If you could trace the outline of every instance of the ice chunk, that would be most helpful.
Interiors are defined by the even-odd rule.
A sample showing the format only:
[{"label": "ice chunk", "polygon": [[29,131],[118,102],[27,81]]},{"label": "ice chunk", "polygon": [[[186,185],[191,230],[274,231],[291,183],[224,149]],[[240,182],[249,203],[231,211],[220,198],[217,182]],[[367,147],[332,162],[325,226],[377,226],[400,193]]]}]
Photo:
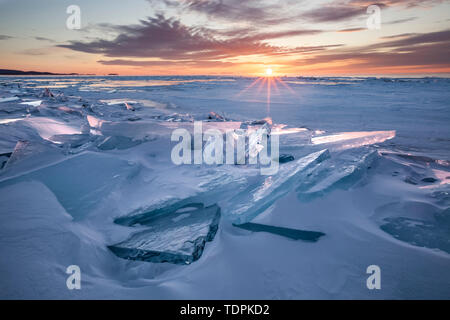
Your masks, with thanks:
[{"label": "ice chunk", "polygon": [[266,117],[266,118],[258,120],[248,121],[242,122],[241,127],[241,129],[246,129],[250,126],[261,125],[267,124],[271,126],[272,126],[273,122],[272,123],[272,118],[268,117]]},{"label": "ice chunk", "polygon": [[164,211],[148,212],[146,216],[141,216],[143,219],[137,222],[149,227],[147,230],[136,233],[126,240],[117,244],[108,247],[118,256],[125,259],[146,261],[151,262],[166,262],[178,264],[188,264],[199,259],[203,252],[206,242],[213,240],[218,228],[220,217],[220,208],[216,205],[203,208],[203,205],[194,204],[189,206],[189,204],[169,213]]},{"label": "ice chunk", "polygon": [[158,119],[160,119],[169,122],[193,122],[194,120],[193,116],[187,113],[186,114],[176,113],[172,113],[172,114],[161,116],[162,115],[155,117]]},{"label": "ice chunk", "polygon": [[22,120],[25,118],[11,118],[9,119],[0,119],[0,124],[6,124]]},{"label": "ice chunk", "polygon": [[81,133],[79,129],[72,126],[70,126],[66,123],[62,121],[58,121],[50,118],[42,117],[38,117],[34,118],[29,118],[23,119],[27,124],[36,130],[43,139],[51,141],[51,137],[55,135],[74,134],[79,134]]},{"label": "ice chunk", "polygon": [[207,118],[208,120],[219,121],[228,121],[225,117],[215,112],[211,111],[208,115]]},{"label": "ice chunk", "polygon": [[348,150],[339,154],[334,154],[332,158],[323,163],[308,174],[299,184],[296,189],[300,199],[309,199],[313,197],[320,196],[330,191],[335,188],[347,188],[351,186],[363,176],[372,163],[376,158],[379,153],[375,150],[369,149],[365,149]]},{"label": "ice chunk", "polygon": [[[139,166],[117,158],[101,154],[86,152],[57,163],[5,181],[0,183],[0,186],[16,183],[22,181],[36,180],[45,184],[56,196],[65,209],[76,219],[80,219],[87,215],[93,207],[94,207],[103,199],[122,181],[139,170]],[[27,150],[25,147],[28,143],[24,143],[15,148]],[[10,160],[11,161],[19,153],[16,149]]]},{"label": "ice chunk", "polygon": [[37,142],[33,142],[22,140],[17,142],[15,146],[13,151],[9,157],[8,161],[4,165],[4,169],[9,168],[13,165],[26,159],[32,157],[38,158],[43,156],[43,154],[49,151],[50,147],[46,145]]},{"label": "ice chunk", "polygon": [[24,158],[33,153],[34,153],[34,151],[30,146],[30,142],[28,141],[18,141],[12,153],[9,155],[8,160],[4,165],[5,168],[9,166],[23,158]]},{"label": "ice chunk", "polygon": [[0,169],[3,169],[4,165],[5,166],[9,159],[12,153],[10,152],[8,153],[1,153],[0,156]]},{"label": "ice chunk", "polygon": [[[414,163],[428,166],[436,164],[437,165],[445,167],[449,167],[450,166],[450,162],[445,160],[438,159],[434,159],[430,157],[421,155],[417,155],[409,153],[402,153],[387,151],[385,150],[380,153],[384,156],[386,156],[390,159],[403,164],[407,164]],[[400,160],[406,160],[405,162],[401,161],[397,161]]]},{"label": "ice chunk", "polygon": [[124,102],[125,105],[127,110],[134,111],[135,111],[135,108],[130,104],[126,102]]},{"label": "ice chunk", "polygon": [[314,242],[318,241],[320,237],[325,235],[324,233],[315,231],[309,231],[280,227],[261,224],[255,223],[246,223],[242,224],[232,224],[236,227],[240,228],[254,232],[266,232],[275,234],[296,240],[302,240],[307,241]]},{"label": "ice chunk", "polygon": [[19,100],[19,98],[17,97],[8,97],[4,98],[0,98],[0,103],[5,102],[9,102]]},{"label": "ice chunk", "polygon": [[83,116],[83,112],[82,111],[77,109],[64,106],[61,106],[57,108],[59,110],[69,114],[73,114],[79,116]]},{"label": "ice chunk", "polygon": [[404,182],[408,183],[409,184],[416,185],[419,183],[412,177],[406,177],[404,180]]},{"label": "ice chunk", "polygon": [[143,141],[138,139],[136,140],[133,139],[128,137],[118,136],[109,136],[104,139],[97,147],[102,150],[107,150],[120,149],[118,150],[127,149],[133,147],[142,143]]},{"label": "ice chunk", "polygon": [[134,100],[124,99],[108,99],[104,100],[101,100],[99,101],[108,105],[112,105],[129,104],[134,104],[138,102]]},{"label": "ice chunk", "polygon": [[40,96],[43,97],[55,97],[53,93],[47,88],[45,88],[43,92],[42,92]]},{"label": "ice chunk", "polygon": [[42,100],[37,100],[35,101],[29,101],[21,102],[20,104],[33,106],[36,107],[40,106],[42,102]]},{"label": "ice chunk", "polygon": [[270,134],[270,127],[267,122],[265,124],[260,127],[262,128],[257,129],[256,132],[252,132],[249,134],[249,138],[248,155],[253,158],[256,157],[261,150],[264,149],[263,143],[263,137],[265,136],[269,136]]},{"label": "ice chunk", "polygon": [[387,140],[394,138],[396,134],[396,131],[369,131],[367,132],[345,132],[331,135],[323,136],[317,136],[312,138],[311,141],[314,145],[331,144],[333,145],[332,149],[337,150],[342,150],[364,146],[373,144],[377,143],[381,143]]},{"label": "ice chunk", "polygon": [[285,154],[281,154],[279,157],[279,162],[280,164],[283,163],[289,162],[294,160],[294,157],[291,155]]},{"label": "ice chunk", "polygon": [[90,136],[87,134],[64,134],[62,135],[55,135],[49,138],[51,141],[59,144],[63,144],[65,146],[69,148],[77,148],[85,144],[90,141]]},{"label": "ice chunk", "polygon": [[86,115],[88,116],[86,117],[90,127],[97,129],[100,129],[103,123],[105,123],[105,120],[102,120],[90,115]]},{"label": "ice chunk", "polygon": [[311,169],[330,156],[328,150],[325,149],[320,151],[312,153],[297,160],[280,167],[278,173],[274,175],[266,177],[262,183],[250,186],[245,190],[241,192],[229,202],[227,207],[224,207],[224,213],[232,222],[240,224],[248,222],[273,204],[277,200],[292,190],[303,173]]}]

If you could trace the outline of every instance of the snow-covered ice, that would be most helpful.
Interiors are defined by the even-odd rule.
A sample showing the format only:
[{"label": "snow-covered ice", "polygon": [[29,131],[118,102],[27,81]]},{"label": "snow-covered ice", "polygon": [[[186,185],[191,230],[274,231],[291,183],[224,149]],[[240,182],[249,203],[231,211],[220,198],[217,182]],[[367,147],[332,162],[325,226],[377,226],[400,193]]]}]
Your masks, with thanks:
[{"label": "snow-covered ice", "polygon": [[[375,78],[284,78],[285,85],[271,91],[270,101],[265,92],[249,88],[254,79],[237,77],[6,77],[0,78],[0,225],[0,298],[59,298],[240,299],[318,298],[323,299],[450,298],[450,80],[437,78],[393,79],[389,82]],[[175,164],[171,161],[172,131],[182,128],[194,134],[196,121],[202,121],[203,131],[214,129],[226,136],[247,141],[244,161],[263,150],[262,142],[267,136],[279,138],[278,170],[272,175],[261,175],[262,164],[241,163],[238,158],[231,164]],[[78,264],[82,273],[82,290],[67,290],[65,268]],[[367,290],[367,267],[374,264],[381,267],[382,290]],[[192,151],[212,144],[210,139],[192,147]]]}]

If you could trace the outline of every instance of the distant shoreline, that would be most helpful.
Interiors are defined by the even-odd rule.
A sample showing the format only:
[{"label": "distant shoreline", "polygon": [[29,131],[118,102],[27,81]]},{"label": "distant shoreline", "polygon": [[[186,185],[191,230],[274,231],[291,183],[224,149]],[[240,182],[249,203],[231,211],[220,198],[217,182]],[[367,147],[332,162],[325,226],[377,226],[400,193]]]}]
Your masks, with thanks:
[{"label": "distant shoreline", "polygon": [[77,75],[81,75],[77,73],[53,73],[49,72],[31,71],[26,71],[7,69],[0,69],[0,75],[61,75],[66,76]]},{"label": "distant shoreline", "polygon": [[[179,75],[134,75],[110,73],[108,74],[90,74],[68,73],[58,73],[39,71],[27,71],[8,69],[0,69],[0,76],[88,76],[111,77],[194,77],[192,78],[201,77],[225,77],[248,78],[258,78],[258,75],[222,75]],[[308,80],[318,80],[328,78],[376,78],[380,79],[384,78],[389,79],[389,78],[394,79],[398,78],[409,79],[432,78],[450,78],[450,73],[434,73],[432,74],[397,74],[375,75],[324,75],[310,76],[288,75],[276,76],[279,78],[294,78]]]}]

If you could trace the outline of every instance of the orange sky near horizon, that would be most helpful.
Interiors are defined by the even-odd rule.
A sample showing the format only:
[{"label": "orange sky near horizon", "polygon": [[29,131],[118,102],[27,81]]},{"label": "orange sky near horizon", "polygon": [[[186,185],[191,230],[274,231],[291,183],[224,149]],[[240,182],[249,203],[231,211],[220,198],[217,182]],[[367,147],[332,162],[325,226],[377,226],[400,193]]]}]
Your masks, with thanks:
[{"label": "orange sky near horizon", "polygon": [[275,76],[402,75],[423,75],[450,74],[450,7],[449,1],[380,1],[380,29],[369,29],[366,22],[371,16],[366,10],[370,3],[363,0],[324,0],[306,3],[301,2],[264,0],[243,2],[235,0],[218,1],[214,0],[138,0],[125,4],[119,0],[76,1],[80,9],[81,29],[72,30],[67,28],[67,20],[71,15],[65,11],[72,1],[31,0],[5,0],[0,3],[0,47],[0,69],[103,75],[113,73],[123,75],[221,75],[262,76],[267,68],[271,68]]}]

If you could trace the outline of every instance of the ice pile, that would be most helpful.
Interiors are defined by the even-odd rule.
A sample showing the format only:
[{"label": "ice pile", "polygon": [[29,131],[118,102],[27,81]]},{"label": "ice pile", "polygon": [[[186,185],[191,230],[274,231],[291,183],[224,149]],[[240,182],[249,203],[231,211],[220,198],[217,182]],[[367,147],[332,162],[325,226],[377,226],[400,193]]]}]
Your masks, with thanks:
[{"label": "ice pile", "polygon": [[[99,98],[93,93],[66,90],[55,94],[50,89],[20,89],[18,96],[6,98],[0,101],[5,106],[2,111],[22,118],[1,125],[0,129],[5,137],[2,143],[1,166],[4,172],[0,188],[30,180],[38,181],[46,186],[75,221],[88,223],[105,233],[109,247],[117,256],[127,259],[155,262],[190,263],[199,259],[207,242],[213,240],[219,226],[220,217],[247,230],[273,233],[297,239],[314,241],[324,234],[257,224],[251,221],[289,193],[295,193],[302,200],[324,195],[334,189],[351,187],[363,176],[379,154],[373,145],[395,137],[394,131],[340,132],[327,135],[322,131],[277,124],[267,117],[259,120],[233,120],[217,112],[208,112],[202,130],[216,129],[226,137],[231,132],[233,143],[240,139],[246,141],[244,159],[238,159],[231,165],[209,165],[177,166],[170,161],[170,138],[172,131],[180,127],[194,133],[195,119],[204,120],[206,115],[197,116],[184,112],[174,112],[167,107],[172,104],[137,98],[124,98],[118,90],[108,91],[112,99]],[[279,167],[276,173],[266,176],[260,174],[261,164],[249,164],[249,158],[256,159],[263,149],[263,142],[271,136],[279,137],[281,154],[273,159]],[[129,230],[124,235],[125,240],[110,236],[118,225]],[[213,143],[210,139],[197,146],[204,149]],[[271,151],[269,143],[267,152]]]},{"label": "ice pile", "polygon": [[[373,298],[448,298],[450,285],[448,273],[450,184],[448,146],[448,80],[427,79],[402,81],[381,79],[284,79],[293,92],[281,88],[272,91],[270,105],[264,91],[244,90],[255,79],[198,77],[129,78],[130,77],[44,77],[8,78],[0,80],[0,199],[1,205],[0,248],[9,258],[0,261],[1,298],[187,298]],[[175,129],[185,129],[193,135],[195,121],[202,121],[203,132],[213,128],[225,136],[230,130],[233,141],[245,140],[245,158],[230,164],[176,164],[171,161],[171,135]],[[262,150],[266,138],[280,139],[279,157],[271,157],[279,170],[270,175],[261,175],[262,163],[250,164],[248,160],[267,151],[271,156],[271,145]],[[378,263],[383,271],[383,289],[378,292],[366,290],[366,267]],[[82,290],[67,290],[65,269],[74,263],[82,269]],[[192,145],[191,152],[211,146],[213,140],[204,140],[198,146]]]}]

